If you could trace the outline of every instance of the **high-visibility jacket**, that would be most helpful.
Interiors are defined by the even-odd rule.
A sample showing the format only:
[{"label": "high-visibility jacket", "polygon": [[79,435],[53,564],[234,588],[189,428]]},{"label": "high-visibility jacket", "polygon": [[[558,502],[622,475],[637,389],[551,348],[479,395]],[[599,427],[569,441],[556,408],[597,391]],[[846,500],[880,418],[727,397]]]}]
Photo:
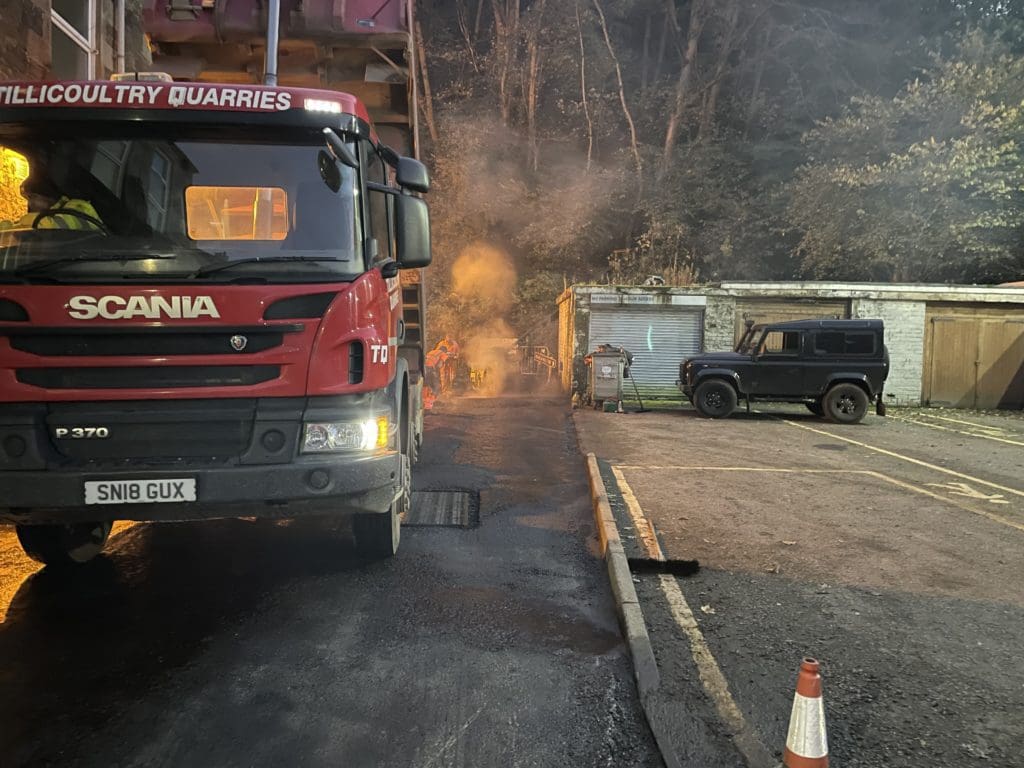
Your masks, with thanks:
[{"label": "high-visibility jacket", "polygon": [[[73,214],[54,213],[50,215],[43,214],[35,228],[42,229],[92,230],[100,229],[97,225]],[[98,213],[92,205],[86,200],[62,197],[48,210],[68,209],[78,211],[99,221],[101,220]],[[0,229],[15,228],[32,228],[41,213],[29,211],[16,222],[0,222]]]}]

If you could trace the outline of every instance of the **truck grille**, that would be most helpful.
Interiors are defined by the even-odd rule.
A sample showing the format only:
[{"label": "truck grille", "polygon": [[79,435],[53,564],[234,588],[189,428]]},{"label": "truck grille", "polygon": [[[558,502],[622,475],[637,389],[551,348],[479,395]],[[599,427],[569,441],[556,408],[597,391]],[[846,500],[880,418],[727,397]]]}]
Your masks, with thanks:
[{"label": "truck grille", "polygon": [[141,367],[47,368],[17,369],[16,375],[18,382],[49,389],[156,389],[173,388],[251,386],[280,377],[280,365],[257,365],[253,366],[175,366]]},{"label": "truck grille", "polygon": [[[47,420],[53,446],[63,458],[77,464],[111,468],[131,466],[139,463],[162,464],[236,457],[248,448],[253,433],[256,404],[254,399],[237,400],[163,401],[75,404],[56,404],[49,406]],[[108,437],[101,439],[56,439],[53,431],[58,427],[72,427],[78,425],[99,425],[108,429]]]},{"label": "truck grille", "polygon": [[[22,329],[12,330],[7,333],[11,346],[15,350],[45,357],[136,356],[219,355],[229,354],[248,355],[266,351],[281,346],[285,334],[301,332],[304,328],[301,324],[228,328],[205,327],[188,329],[170,328],[126,329],[99,328],[79,329],[56,328]],[[239,339],[245,341],[239,350]]]}]

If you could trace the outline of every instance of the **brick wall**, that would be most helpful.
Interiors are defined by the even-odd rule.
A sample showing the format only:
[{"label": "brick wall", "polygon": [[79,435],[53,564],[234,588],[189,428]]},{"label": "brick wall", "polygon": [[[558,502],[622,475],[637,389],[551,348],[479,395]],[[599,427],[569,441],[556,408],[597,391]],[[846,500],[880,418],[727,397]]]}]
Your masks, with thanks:
[{"label": "brick wall", "polygon": [[870,299],[853,299],[851,317],[866,319],[882,319],[885,325],[885,341],[890,357],[890,372],[886,385],[886,402],[899,405],[919,405],[922,391],[926,303],[919,301],[897,301]]},{"label": "brick wall", "polygon": [[0,0],[0,79],[42,79],[46,76],[50,61],[50,43],[49,0]]},{"label": "brick wall", "polygon": [[737,304],[735,298],[731,297],[709,295],[707,299],[707,304],[705,308],[704,327],[703,351],[711,352],[732,350],[735,345],[735,319]]}]

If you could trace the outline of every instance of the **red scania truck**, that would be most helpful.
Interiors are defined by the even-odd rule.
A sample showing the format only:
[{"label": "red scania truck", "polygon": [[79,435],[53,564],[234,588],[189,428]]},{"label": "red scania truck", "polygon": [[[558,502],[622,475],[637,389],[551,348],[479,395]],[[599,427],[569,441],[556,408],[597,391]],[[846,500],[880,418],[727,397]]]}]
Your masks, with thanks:
[{"label": "red scania truck", "polygon": [[[400,518],[411,500],[411,470],[422,438],[422,297],[419,270],[431,262],[426,171],[416,155],[409,0],[330,2],[272,2],[145,0],[144,13],[158,74],[135,74],[102,82],[0,83],[0,147],[21,158],[29,174],[20,189],[29,209],[23,217],[0,223],[0,521],[14,523],[26,554],[46,564],[82,563],[100,551],[115,520],[191,520],[221,517],[288,517],[310,513],[351,513],[357,545],[369,557],[387,557],[398,550]],[[278,45],[289,65],[277,86]],[[362,71],[363,80],[346,89],[344,72]],[[376,127],[360,88],[382,120]]]}]

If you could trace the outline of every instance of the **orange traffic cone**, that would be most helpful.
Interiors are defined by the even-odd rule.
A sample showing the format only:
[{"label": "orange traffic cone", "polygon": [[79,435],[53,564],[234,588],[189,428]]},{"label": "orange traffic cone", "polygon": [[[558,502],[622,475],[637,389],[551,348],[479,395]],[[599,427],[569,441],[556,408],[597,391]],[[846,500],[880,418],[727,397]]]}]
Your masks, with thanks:
[{"label": "orange traffic cone", "polygon": [[829,764],[825,717],[818,660],[806,657],[802,662],[798,678],[783,760],[783,765],[787,768],[826,768]]}]

